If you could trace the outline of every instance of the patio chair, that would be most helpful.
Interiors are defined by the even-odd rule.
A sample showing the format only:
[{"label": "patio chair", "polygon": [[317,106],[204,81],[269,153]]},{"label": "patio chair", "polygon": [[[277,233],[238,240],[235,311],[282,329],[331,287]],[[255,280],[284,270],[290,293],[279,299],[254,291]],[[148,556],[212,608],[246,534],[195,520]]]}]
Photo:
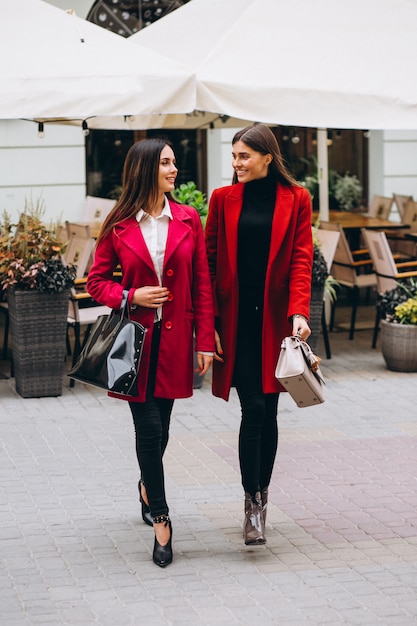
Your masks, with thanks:
[{"label": "patio chair", "polygon": [[87,237],[73,234],[70,238],[63,256],[64,261],[67,265],[72,264],[77,266],[77,270],[76,279],[82,279],[86,273],[95,244],[95,240]]},{"label": "patio chair", "polygon": [[[343,229],[340,224],[336,224],[339,236],[333,261],[331,273],[341,286],[345,287],[350,291],[352,307],[349,328],[349,338],[351,341],[354,337],[357,309],[361,289],[368,289],[376,287],[376,277],[374,273],[370,271],[372,268],[372,261],[368,258],[355,260],[351,251]],[[336,305],[337,301],[333,301],[331,309],[330,331],[334,329],[334,324]],[[329,223],[322,222],[321,227],[326,229]],[[334,224],[332,224],[330,230],[334,230]]]},{"label": "patio chair", "polygon": [[394,200],[393,196],[389,197],[378,195],[374,195],[372,198],[369,209],[368,214],[369,217],[375,217],[383,219],[388,219]]},{"label": "patio chair", "polygon": [[[406,278],[417,277],[417,261],[398,262],[396,263],[394,258],[385,232],[366,229],[362,229],[362,233],[370,254],[377,282],[377,288],[379,295],[396,287],[399,281]],[[380,318],[377,307],[375,322],[372,347],[376,347]]]},{"label": "patio chair", "polygon": [[[393,194],[401,217],[402,223],[406,224],[409,228],[386,232],[388,241],[395,258],[406,260],[414,260],[416,257],[416,246],[415,242],[408,240],[405,234],[417,231],[417,202],[413,201],[412,196],[400,196]],[[401,209],[399,208],[401,204]]]},{"label": "patio chair", "polygon": [[[315,235],[320,243],[320,249],[326,262],[329,274],[330,274],[337,245],[340,235],[339,231],[335,231],[320,229],[315,229]],[[325,289],[323,297],[323,305],[321,321],[322,333],[326,354],[326,358],[331,359],[331,354],[330,343],[328,331],[328,325],[327,321],[331,311],[331,302],[329,294]]]},{"label": "patio chair", "polygon": [[[97,231],[107,216],[116,204],[116,200],[112,199],[96,197],[87,195],[85,201],[82,219],[82,222],[90,224],[93,228],[93,230]],[[93,236],[95,236],[99,233],[92,232]]]},{"label": "patio chair", "polygon": [[406,196],[408,195],[397,194],[393,193],[394,203],[396,204],[401,221],[404,221],[404,216],[405,210],[407,205],[410,200],[414,200],[412,195]]},{"label": "patio chair", "polygon": [[70,239],[72,235],[77,235],[75,236],[82,237],[91,238],[91,229],[89,223],[80,223],[65,221],[65,225],[67,233],[68,239]]}]

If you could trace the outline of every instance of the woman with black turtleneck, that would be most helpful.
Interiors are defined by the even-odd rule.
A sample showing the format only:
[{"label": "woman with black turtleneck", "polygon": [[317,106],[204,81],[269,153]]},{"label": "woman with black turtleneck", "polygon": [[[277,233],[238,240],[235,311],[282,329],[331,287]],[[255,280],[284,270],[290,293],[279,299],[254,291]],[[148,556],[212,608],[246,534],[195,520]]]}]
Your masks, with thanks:
[{"label": "woman with black turtleneck", "polygon": [[205,232],[216,318],[216,352],[213,370],[213,394],[228,401],[231,386],[236,387],[241,406],[242,416],[239,438],[239,459],[245,498],[244,540],[247,545],[264,544],[268,489],[273,469],[278,443],[277,410],[279,393],[283,390],[274,375],[282,338],[299,333],[304,340],[311,334],[308,324],[313,250],[311,226],[311,203],[309,193],[296,182],[286,168],[275,136],[267,126],[260,124],[240,130],[233,138],[232,164],[234,169],[233,185],[215,190],[212,195]]}]

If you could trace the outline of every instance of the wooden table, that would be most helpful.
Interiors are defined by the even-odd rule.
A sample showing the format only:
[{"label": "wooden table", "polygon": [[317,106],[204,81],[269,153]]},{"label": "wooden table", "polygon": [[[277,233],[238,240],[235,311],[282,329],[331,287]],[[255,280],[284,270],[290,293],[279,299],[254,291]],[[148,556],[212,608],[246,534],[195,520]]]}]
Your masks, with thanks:
[{"label": "wooden table", "polygon": [[[329,222],[340,224],[345,232],[351,249],[358,249],[360,246],[360,230],[363,228],[374,230],[399,230],[409,228],[410,225],[376,217],[371,217],[364,213],[358,213],[346,211],[329,211]],[[314,212],[312,220],[313,226],[319,217],[319,213]]]},{"label": "wooden table", "polygon": [[[405,224],[391,221],[391,220],[368,216],[367,214],[344,211],[329,211],[329,222],[341,224],[344,230],[359,229],[364,228],[377,230],[400,229],[409,228],[409,226]],[[319,214],[315,212],[313,215],[313,225],[319,217]]]}]

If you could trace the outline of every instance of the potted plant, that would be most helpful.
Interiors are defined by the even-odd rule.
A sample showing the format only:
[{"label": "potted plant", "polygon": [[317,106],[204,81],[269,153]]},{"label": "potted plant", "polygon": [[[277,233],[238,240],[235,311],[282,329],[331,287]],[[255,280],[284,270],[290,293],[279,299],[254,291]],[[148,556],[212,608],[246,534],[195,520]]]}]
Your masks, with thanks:
[{"label": "potted plant", "polygon": [[336,176],[333,187],[333,193],[336,201],[337,201],[341,210],[350,211],[355,208],[359,207],[362,197],[362,186],[356,175],[350,175],[348,172],[342,176],[338,175]]},{"label": "potted plant", "polygon": [[[188,181],[190,182],[180,184],[180,186],[171,192],[172,196],[177,203],[194,207],[198,212],[204,229],[208,211],[208,203],[205,194],[199,190],[194,181]],[[193,386],[195,390],[202,387],[204,376],[199,375],[197,370],[198,366],[196,354],[194,354],[194,382]]]},{"label": "potted plant", "polygon": [[68,304],[70,288],[74,283],[76,267],[63,264],[61,255],[64,245],[58,238],[59,224],[47,228],[42,221],[44,210],[43,202],[39,201],[35,204],[26,202],[25,210],[19,217],[17,224],[13,224],[10,216],[5,210],[0,224],[0,283],[3,294],[7,300],[9,310],[13,365],[17,392],[24,397],[56,396],[61,395],[65,357]]},{"label": "potted plant", "polygon": [[377,304],[379,316],[381,320],[381,351],[388,369],[395,371],[408,372],[417,372],[417,281],[411,277],[398,283],[397,287],[384,293],[380,296]]},{"label": "potted plant", "polygon": [[176,202],[194,207],[198,211],[204,229],[208,211],[208,205],[206,195],[198,189],[196,185],[193,181],[181,184],[180,186],[171,192],[173,197]]}]

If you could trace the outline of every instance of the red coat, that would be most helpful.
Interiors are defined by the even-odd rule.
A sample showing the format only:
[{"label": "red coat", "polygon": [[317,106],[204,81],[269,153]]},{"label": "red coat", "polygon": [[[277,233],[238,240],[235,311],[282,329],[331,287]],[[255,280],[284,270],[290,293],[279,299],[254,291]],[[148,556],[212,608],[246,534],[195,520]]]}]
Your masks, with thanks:
[{"label": "red coat", "polygon": [[[311,202],[309,192],[301,187],[288,187],[278,184],[273,219],[270,249],[265,283],[262,349],[262,367],[263,393],[271,393],[284,390],[275,378],[274,374],[282,339],[291,334],[292,328],[289,317],[297,313],[309,318],[313,249],[311,223]],[[213,293],[217,329],[222,343],[224,363],[213,361],[213,394],[228,401],[233,374],[237,335],[239,291],[237,271],[238,226],[243,200],[244,183],[237,184],[214,190],[211,197],[208,217],[205,230],[206,243]]]},{"label": "red coat", "polygon": [[[194,352],[193,341],[193,330],[196,338],[195,350],[211,353],[214,349],[214,328],[211,289],[203,232],[200,219],[196,209],[169,201],[172,215],[169,226],[163,270],[162,285],[170,290],[170,300],[163,305],[161,335],[156,374],[155,396],[163,398],[184,398],[193,395]],[[94,262],[89,273],[87,287],[89,293],[98,302],[113,308],[120,308],[123,290],[129,289],[128,303],[131,303],[135,289],[142,286],[159,285],[154,266],[137,220],[133,217],[116,226],[110,234],[97,245]],[[138,321],[148,328],[143,351],[139,374],[138,395],[134,397],[115,396],[132,401],[145,401],[155,309],[138,306],[131,311],[131,319]],[[113,272],[119,263],[122,270],[122,284],[114,282]]]}]

